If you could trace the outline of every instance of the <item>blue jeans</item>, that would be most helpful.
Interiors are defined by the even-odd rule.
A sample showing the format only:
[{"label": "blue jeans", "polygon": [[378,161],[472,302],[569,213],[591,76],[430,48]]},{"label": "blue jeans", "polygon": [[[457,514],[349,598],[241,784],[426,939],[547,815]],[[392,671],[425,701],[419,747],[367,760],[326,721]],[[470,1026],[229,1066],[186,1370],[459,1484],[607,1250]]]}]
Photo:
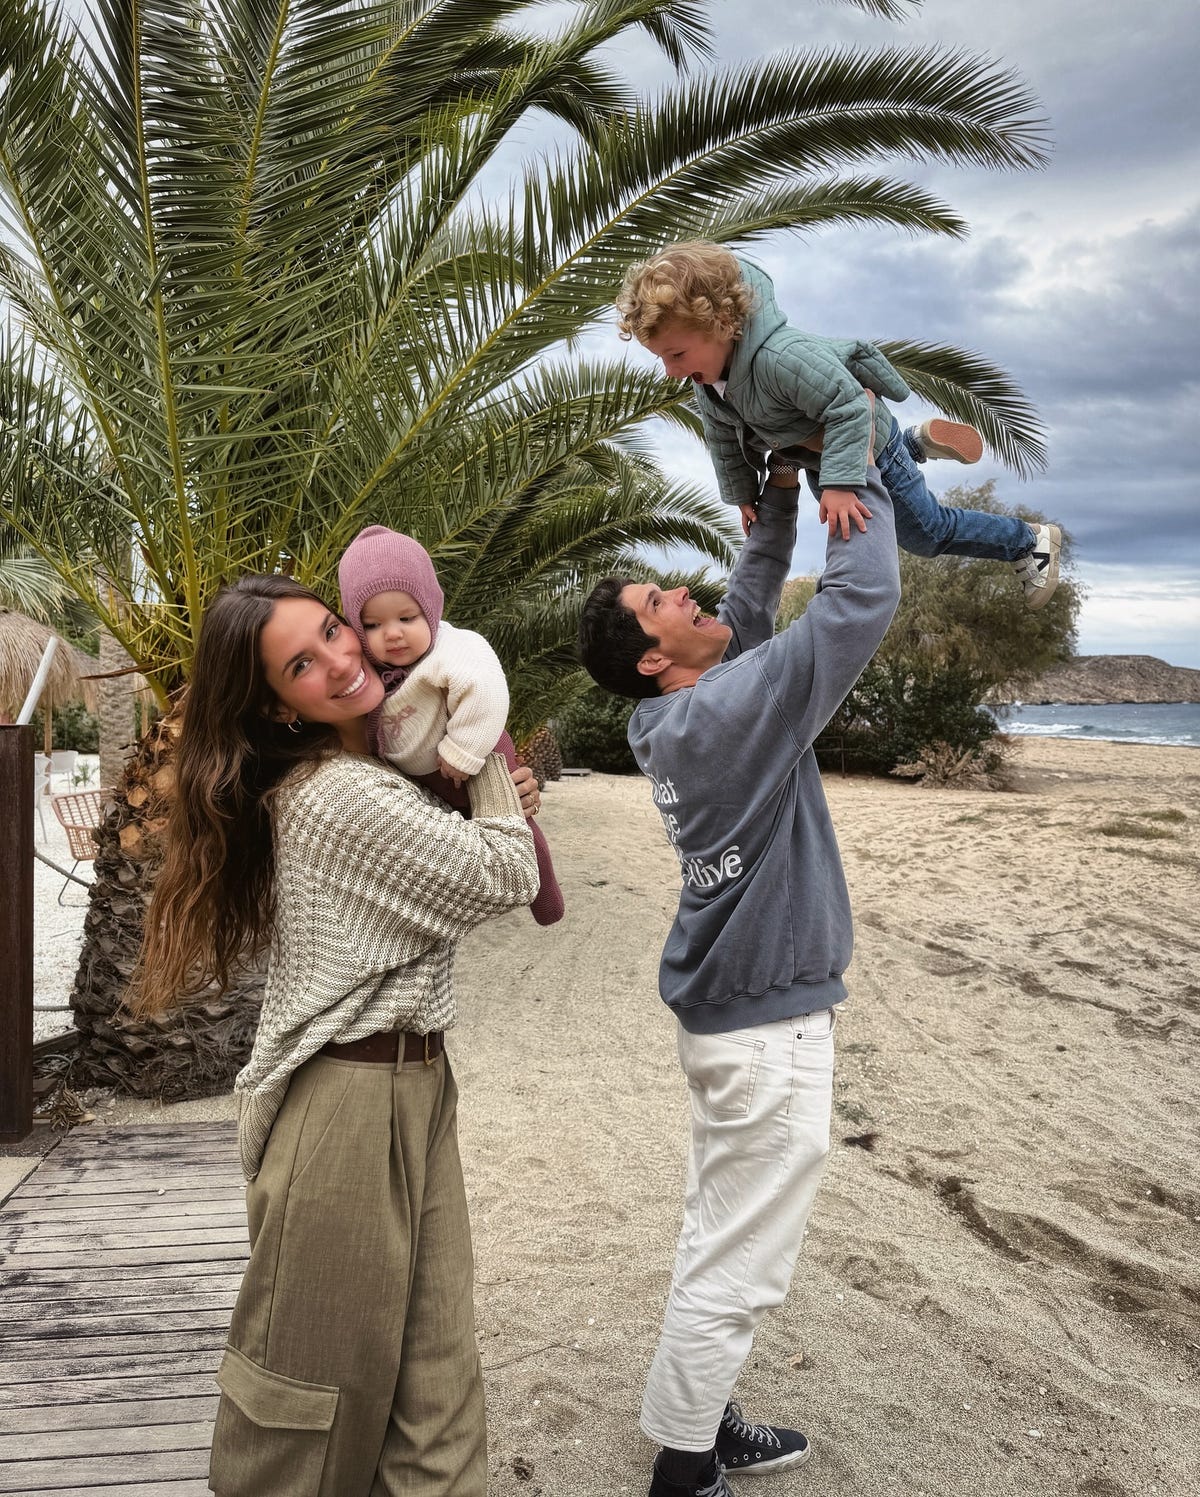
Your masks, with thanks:
[{"label": "blue jeans", "polygon": [[[942,506],[928,488],[903,431],[893,416],[890,437],[876,459],[881,478],[893,502],[897,543],[901,549],[926,558],[946,554],[982,559],[1014,561],[1031,550],[1037,540],[1033,528],[1016,517]],[[815,472],[811,467],[806,475],[816,497],[820,497]]]},{"label": "blue jeans", "polygon": [[1014,561],[1032,549],[1037,536],[1027,523],[1014,517],[943,506],[929,490],[898,423],[893,417],[890,438],[876,460],[884,485],[893,500],[898,547],[927,558],[944,553],[974,558]]}]

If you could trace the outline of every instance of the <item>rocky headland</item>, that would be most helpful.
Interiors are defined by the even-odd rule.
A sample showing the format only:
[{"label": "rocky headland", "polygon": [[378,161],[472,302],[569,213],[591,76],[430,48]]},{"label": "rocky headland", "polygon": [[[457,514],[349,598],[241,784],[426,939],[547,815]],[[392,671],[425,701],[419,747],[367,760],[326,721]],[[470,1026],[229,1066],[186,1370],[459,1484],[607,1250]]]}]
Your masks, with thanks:
[{"label": "rocky headland", "polygon": [[[1087,704],[1200,702],[1200,670],[1175,666],[1155,657],[1140,655],[1086,655],[1077,657],[1052,669],[1018,695],[1025,704]],[[1014,700],[1011,693],[1002,700]]]}]

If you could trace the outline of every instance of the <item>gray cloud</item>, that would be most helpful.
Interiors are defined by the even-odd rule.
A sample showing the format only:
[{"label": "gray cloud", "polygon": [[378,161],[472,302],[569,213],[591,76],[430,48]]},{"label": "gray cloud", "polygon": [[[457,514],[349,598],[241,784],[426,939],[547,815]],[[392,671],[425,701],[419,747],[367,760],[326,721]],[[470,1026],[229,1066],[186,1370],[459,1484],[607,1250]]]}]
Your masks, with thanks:
[{"label": "gray cloud", "polygon": [[[721,62],[743,61],[784,47],[930,45],[961,48],[1006,61],[1028,81],[1044,103],[1054,140],[1053,160],[1042,172],[1007,174],[897,162],[894,170],[938,191],[973,224],[967,242],[907,238],[889,230],[834,231],[807,238],[782,235],[752,252],[775,279],[780,303],[797,325],[826,333],[930,339],[980,350],[1010,371],[1034,401],[1049,427],[1050,469],[1027,485],[987,463],[968,471],[941,463],[928,470],[933,488],[996,477],[1003,497],[1035,505],[1065,523],[1075,537],[1080,575],[1120,573],[1151,615],[1162,600],[1164,651],[1180,658],[1179,618],[1186,617],[1189,581],[1200,595],[1200,510],[1195,462],[1200,224],[1200,15],[1193,0],[1131,8],[1122,0],[1087,0],[1067,6],[1038,0],[929,0],[907,25],[895,26],[839,6],[779,0],[721,0],[712,8]],[[797,566],[820,565],[820,537],[802,532]],[[1104,615],[1104,647],[1112,649],[1122,610],[1110,607]],[[634,77],[644,84],[652,63],[643,52]],[[899,412],[904,420],[923,414],[912,401]],[[683,463],[677,441],[664,448]],[[1171,582],[1155,573],[1170,563]],[[1135,647],[1145,650],[1144,622]]]}]

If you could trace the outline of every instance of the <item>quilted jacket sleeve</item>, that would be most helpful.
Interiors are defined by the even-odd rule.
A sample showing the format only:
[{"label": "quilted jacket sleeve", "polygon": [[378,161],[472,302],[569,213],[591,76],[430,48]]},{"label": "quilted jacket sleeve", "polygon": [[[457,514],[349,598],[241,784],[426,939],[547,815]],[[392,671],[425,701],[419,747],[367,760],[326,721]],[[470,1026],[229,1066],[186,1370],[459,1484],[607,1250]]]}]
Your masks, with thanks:
[{"label": "quilted jacket sleeve", "polygon": [[762,453],[758,472],[748,461],[735,427],[719,420],[712,414],[712,400],[701,391],[697,391],[696,402],[703,425],[705,439],[715,470],[720,497],[726,503],[734,505],[757,503],[760,492],[760,470],[765,467],[766,453]]}]

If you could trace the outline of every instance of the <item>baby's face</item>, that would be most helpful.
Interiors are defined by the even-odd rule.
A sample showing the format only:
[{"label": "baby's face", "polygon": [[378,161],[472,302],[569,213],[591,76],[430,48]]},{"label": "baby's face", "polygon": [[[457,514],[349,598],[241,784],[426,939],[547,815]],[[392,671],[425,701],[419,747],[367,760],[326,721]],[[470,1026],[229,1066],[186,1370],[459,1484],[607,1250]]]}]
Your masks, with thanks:
[{"label": "baby's face", "polygon": [[668,323],[644,340],[644,347],[661,360],[666,376],[679,379],[690,378],[698,383],[711,384],[723,377],[732,354],[735,340],[719,338],[679,323]]},{"label": "baby's face", "polygon": [[368,650],[376,660],[396,667],[407,667],[416,663],[431,647],[431,630],[422,610],[408,593],[401,591],[389,591],[372,596],[363,606],[361,619]]}]

